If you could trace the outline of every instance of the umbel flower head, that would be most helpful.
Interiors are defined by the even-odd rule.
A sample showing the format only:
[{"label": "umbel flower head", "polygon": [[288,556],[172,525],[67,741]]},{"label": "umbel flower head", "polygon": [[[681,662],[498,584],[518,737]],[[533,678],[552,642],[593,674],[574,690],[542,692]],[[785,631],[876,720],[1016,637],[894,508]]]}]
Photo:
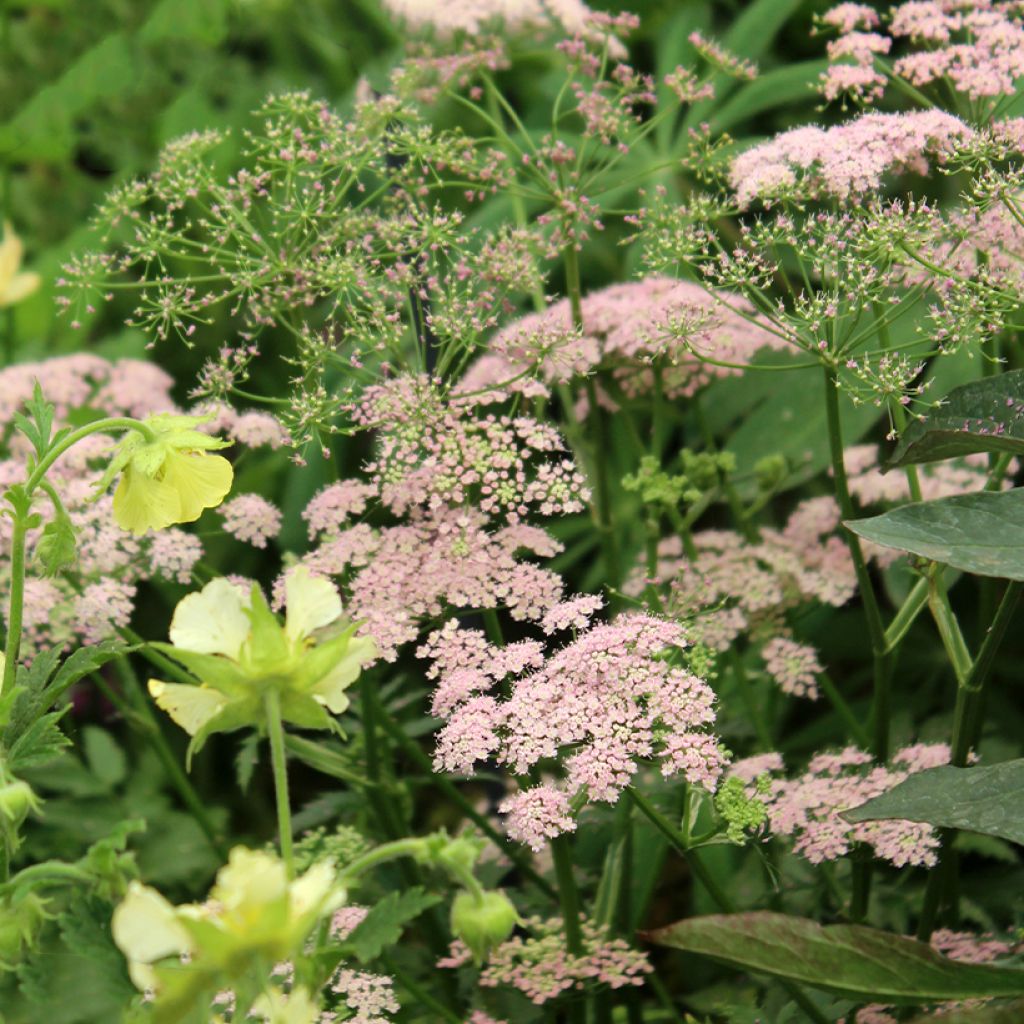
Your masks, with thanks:
[{"label": "umbel flower head", "polygon": [[150,529],[160,530],[173,524],[196,521],[205,509],[219,505],[230,490],[233,478],[232,465],[222,456],[209,454],[231,444],[194,429],[209,417],[164,414],[149,416],[143,423],[151,435],[149,439],[140,432],[132,431],[121,442],[97,487],[97,494],[103,494],[116,475],[122,474],[112,502],[115,519],[121,528],[140,536]]},{"label": "umbel flower head", "polygon": [[[359,676],[362,666],[378,656],[373,640],[355,635],[355,626],[343,623],[341,599],[329,580],[312,576],[306,567],[298,567],[285,578],[286,616],[283,625],[268,606],[260,589],[254,585],[249,593],[222,577],[209,582],[200,592],[187,595],[176,607],[170,629],[170,644],[156,644],[202,680],[198,686],[149,680],[149,689],[157,704],[194,738],[189,750],[198,749],[210,734],[265,723],[267,695],[276,694],[283,720],[310,729],[338,728],[333,716],[344,712],[350,703],[345,691]],[[329,626],[342,628],[330,636]]]},{"label": "umbel flower head", "polygon": [[215,988],[232,987],[242,1004],[251,1003],[264,988],[274,964],[300,957],[308,936],[320,921],[346,902],[346,891],[337,884],[333,863],[322,861],[290,883],[283,862],[271,853],[236,847],[220,870],[206,903],[174,906],[155,890],[134,880],[112,917],[113,938],[128,960],[129,974],[137,988],[154,992],[157,1021],[179,1021]]},{"label": "umbel flower head", "polygon": [[5,221],[3,239],[0,243],[0,308],[5,308],[22,301],[38,289],[41,279],[37,273],[20,271],[23,255],[23,245],[20,238],[15,234],[10,223]]}]

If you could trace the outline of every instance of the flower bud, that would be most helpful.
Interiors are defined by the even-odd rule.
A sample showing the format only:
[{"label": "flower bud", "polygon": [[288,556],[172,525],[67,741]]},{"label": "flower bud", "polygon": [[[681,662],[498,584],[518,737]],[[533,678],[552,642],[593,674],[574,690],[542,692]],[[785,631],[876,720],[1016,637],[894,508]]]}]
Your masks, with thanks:
[{"label": "flower bud", "polygon": [[0,901],[0,970],[10,970],[15,968],[23,958],[24,949],[33,945],[45,920],[53,916],[46,912],[44,901],[33,893],[27,893]]},{"label": "flower bud", "polygon": [[471,952],[476,963],[483,963],[493,948],[508,939],[520,919],[515,907],[501,890],[484,892],[481,898],[467,890],[462,890],[455,896],[451,911],[451,928],[456,937],[464,942]]},{"label": "flower bud", "polygon": [[35,811],[40,806],[40,802],[29,785],[21,780],[16,780],[0,786],[0,818],[4,823],[16,828],[24,821],[30,811]]}]

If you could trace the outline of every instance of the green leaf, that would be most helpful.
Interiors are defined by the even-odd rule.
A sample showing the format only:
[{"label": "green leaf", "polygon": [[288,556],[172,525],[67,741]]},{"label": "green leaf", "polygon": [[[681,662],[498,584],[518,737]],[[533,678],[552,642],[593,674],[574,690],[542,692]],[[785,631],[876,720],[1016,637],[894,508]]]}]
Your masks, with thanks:
[{"label": "green leaf", "polygon": [[63,710],[44,715],[36,720],[25,730],[18,737],[7,751],[7,765],[12,772],[17,773],[44,766],[54,760],[70,745],[70,741],[60,728],[59,723],[64,714]]},{"label": "green leaf", "polygon": [[925,419],[911,423],[902,436],[890,462],[892,467],[935,461],[978,452],[997,452],[1024,453],[1024,370],[1014,370],[963,385],[952,390]]},{"label": "green leaf", "polygon": [[928,945],[909,938],[858,925],[821,925],[813,921],[771,912],[752,912],[691,918],[647,934],[648,941],[713,958],[738,968],[770,975],[856,999],[895,1004],[909,1004],[1024,994],[1024,970],[958,962],[945,958]]},{"label": "green leaf", "polygon": [[367,787],[373,785],[370,781],[353,770],[352,762],[337,749],[322,742],[312,741],[293,734],[286,734],[285,745],[287,751],[318,771],[350,783],[354,786]]},{"label": "green leaf", "polygon": [[[745,497],[753,497],[756,492],[753,470],[757,462],[768,455],[783,454],[794,469],[783,485],[783,489],[791,488],[818,474],[829,465],[830,456],[821,371],[815,368],[795,370],[785,373],[768,371],[763,374],[769,379],[763,399],[725,441],[723,446],[736,456],[738,465],[737,476],[748,477],[749,485],[740,488]],[[860,439],[880,417],[880,410],[866,402],[859,406],[843,401],[839,407],[844,440],[850,445]],[[709,409],[714,405],[713,393],[710,389],[703,402]]]},{"label": "green leaf", "polygon": [[141,29],[140,38],[147,43],[178,41],[196,42],[213,47],[223,41],[227,33],[227,5],[225,0],[162,0]]},{"label": "green leaf", "polygon": [[831,65],[825,60],[810,60],[784,66],[768,72],[741,87],[709,120],[714,131],[726,131],[754,116],[775,108],[804,100],[810,103],[818,98],[813,88],[820,74]]},{"label": "green leaf", "polygon": [[37,956],[32,956],[19,972],[21,997],[34,1011],[33,1017],[17,1012],[23,1008],[16,1005],[11,1007],[12,1019],[44,1021],[48,1024],[95,1024],[99,1021],[119,1021],[128,1003],[137,997],[137,991],[128,978],[124,958],[113,942],[107,926],[113,907],[101,901],[77,899],[59,919],[59,936],[52,934]]},{"label": "green leaf", "polygon": [[107,730],[94,726],[88,726],[83,731],[83,744],[86,761],[92,774],[107,786],[113,788],[126,778],[128,770],[127,759],[124,752]]},{"label": "green leaf", "polygon": [[874,820],[901,819],[995,836],[1024,846],[1024,758],[993,765],[962,768],[945,765],[915,773],[882,795],[843,813],[842,818],[853,823]]},{"label": "green leaf", "polygon": [[974,574],[1016,580],[1024,580],[1024,487],[1002,492],[982,492],[905,505],[878,516],[846,522],[846,527],[859,536],[874,543],[904,551]]},{"label": "green leaf", "polygon": [[404,926],[430,907],[440,902],[440,896],[425,891],[420,885],[398,892],[390,893],[370,910],[366,917],[353,931],[347,940],[360,963],[366,963],[378,957],[385,948],[398,942],[401,937]]}]

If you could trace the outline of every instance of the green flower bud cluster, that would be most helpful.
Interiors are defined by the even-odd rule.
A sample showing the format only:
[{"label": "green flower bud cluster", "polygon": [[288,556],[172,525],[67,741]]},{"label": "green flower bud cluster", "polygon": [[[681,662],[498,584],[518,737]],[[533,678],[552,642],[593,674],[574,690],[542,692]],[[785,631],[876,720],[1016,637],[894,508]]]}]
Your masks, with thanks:
[{"label": "green flower bud cluster", "polygon": [[738,844],[743,844],[749,834],[755,832],[764,826],[767,821],[767,813],[764,803],[756,797],[748,796],[743,783],[739,778],[729,777],[722,783],[715,795],[714,802],[716,810],[726,825],[725,835],[729,841]]},{"label": "green flower bud cluster", "polygon": [[694,504],[705,493],[717,485],[721,476],[735,471],[736,463],[734,455],[729,452],[714,453],[706,452],[696,453],[689,449],[680,451],[683,473],[671,475],[664,470],[655,456],[647,455],[642,458],[638,471],[623,478],[622,485],[627,491],[638,492],[644,504],[659,505],[675,508],[684,504]]},{"label": "green flower bud cluster", "polygon": [[363,834],[356,829],[346,825],[340,825],[330,831],[321,827],[306,832],[296,841],[294,849],[295,870],[302,874],[316,863],[325,860],[331,860],[340,871],[367,852],[372,846]]}]

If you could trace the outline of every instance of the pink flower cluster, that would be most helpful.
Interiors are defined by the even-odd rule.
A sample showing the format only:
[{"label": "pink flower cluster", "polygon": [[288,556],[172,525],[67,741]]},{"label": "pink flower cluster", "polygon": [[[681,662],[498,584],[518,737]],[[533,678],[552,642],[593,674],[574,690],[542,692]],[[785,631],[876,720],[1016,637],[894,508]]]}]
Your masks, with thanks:
[{"label": "pink flower cluster", "polygon": [[667,398],[688,397],[715,378],[740,371],[701,360],[702,356],[720,363],[746,364],[759,349],[782,347],[783,341],[751,321],[752,307],[738,295],[722,294],[718,300],[698,284],[654,276],[639,281],[614,285],[584,297],[582,304],[583,334],[574,331],[569,299],[558,301],[543,312],[526,315],[501,330],[492,341],[488,353],[476,361],[458,387],[458,393],[484,393],[495,399],[518,393],[529,397],[548,394],[548,386],[585,376],[597,369],[610,369],[618,387],[628,396],[651,392],[654,382],[653,360],[662,360],[662,388]]},{"label": "pink flower cluster", "polygon": [[844,124],[828,128],[805,126],[791,129],[738,155],[730,167],[729,182],[741,207],[749,207],[756,199],[769,203],[792,196],[817,199],[828,198],[854,202],[867,193],[877,190],[886,174],[910,171],[927,174],[930,158],[943,164],[959,146],[974,137],[973,130],[953,115],[934,109],[904,113],[867,113]]},{"label": "pink flower cluster", "polygon": [[402,377],[395,381],[370,387],[350,410],[353,419],[360,427],[377,429],[378,452],[366,471],[380,480],[380,500],[398,516],[415,507],[430,509],[470,505],[489,516],[504,516],[515,522],[534,506],[543,516],[581,511],[588,494],[583,479],[564,450],[564,444],[557,430],[532,418],[477,414],[463,406],[447,404],[437,384],[424,377]]},{"label": "pink flower cluster", "polygon": [[[651,973],[652,968],[644,952],[631,948],[623,939],[610,939],[601,927],[591,921],[581,921],[584,951],[576,956],[566,953],[561,920],[532,917],[525,922],[529,937],[515,936],[492,951],[478,981],[482,987],[509,986],[521,992],[534,1004],[541,1005],[569,991],[605,985],[613,989],[643,986],[645,975]],[[450,956],[439,962],[441,967],[458,967],[470,961],[469,950],[460,942],[455,942]]]},{"label": "pink flower cluster", "polygon": [[520,558],[522,551],[548,558],[562,549],[544,530],[519,523],[493,529],[485,516],[471,510],[443,508],[436,511],[410,513],[405,524],[375,529],[363,522],[346,529],[326,532],[317,547],[302,560],[314,573],[343,577],[349,612],[375,640],[385,659],[394,660],[400,646],[417,638],[422,620],[442,614],[446,608],[507,609],[515,620],[541,620],[562,598],[563,585],[559,575]]},{"label": "pink flower cluster", "polygon": [[268,540],[277,536],[281,527],[281,511],[272,503],[256,493],[246,493],[238,495],[222,505],[219,510],[224,519],[224,529],[237,539],[261,549],[266,548]]},{"label": "pink flower cluster", "polygon": [[344,1019],[351,1024],[389,1024],[391,1014],[398,1012],[400,1007],[394,995],[392,978],[356,970],[343,966],[334,971],[329,983],[330,990],[341,996],[350,1013]]},{"label": "pink flower cluster", "polygon": [[[844,451],[844,460],[851,494],[863,505],[904,502],[910,499],[909,485],[905,474],[900,469],[883,473],[879,467],[878,448],[874,444],[848,446]],[[983,490],[988,477],[988,460],[985,454],[975,454],[959,458],[924,464],[918,467],[918,476],[924,501]],[[1006,474],[1012,479],[1018,464],[1014,459]],[[1003,482],[1004,489],[1013,486],[1009,480]]]},{"label": "pink flower cluster", "polygon": [[[694,533],[695,559],[687,557],[678,538],[665,538],[660,544],[655,583],[667,585],[667,611],[689,620],[690,636],[716,651],[727,651],[743,634],[760,646],[768,671],[787,692],[814,698],[818,694],[812,678],[822,670],[813,649],[787,638],[786,612],[812,600],[839,607],[855,594],[856,580],[847,545],[836,533],[840,519],[839,507],[831,496],[806,500],[796,507],[782,530],[764,528],[757,543],[750,543],[737,532],[713,529]],[[632,574],[624,590],[631,595],[640,595],[647,584],[646,573],[639,569]]]},{"label": "pink flower cluster", "polygon": [[762,650],[766,670],[785,693],[815,699],[819,696],[817,677],[823,670],[814,648],[797,642],[787,637],[780,636],[769,640]]},{"label": "pink flower cluster", "polygon": [[640,614],[627,614],[608,624],[591,625],[565,646],[550,652],[532,640],[496,649],[477,631],[462,627],[454,619],[430,635],[418,653],[434,662],[429,674],[439,679],[431,711],[446,720],[436,739],[435,769],[469,774],[480,761],[494,759],[521,777],[540,761],[560,757],[566,777],[558,782],[539,784],[511,796],[501,806],[510,836],[539,850],[549,838],[573,828],[573,809],[587,801],[615,802],[632,779],[640,760],[659,759],[663,776],[682,774],[689,782],[714,790],[726,756],[708,727],[714,722],[714,694],[707,684],[684,669],[672,665],[667,655],[686,644],[682,629],[675,623]]},{"label": "pink flower cluster", "polygon": [[[826,14],[821,21],[839,30],[841,36],[828,47],[830,60],[854,55],[854,65],[838,65],[823,76],[823,91],[828,99],[836,98],[846,78],[854,79],[854,72],[837,70],[846,67],[861,70],[866,80],[871,68],[871,53],[888,53],[894,40],[907,40],[912,48],[893,62],[893,72],[919,88],[940,81],[975,102],[1014,95],[1017,81],[1024,76],[1024,33],[1020,4],[978,0],[912,0],[892,6],[887,17],[888,35],[860,30],[879,28],[880,21],[876,12],[865,5],[843,3]],[[875,81],[867,89],[858,89],[855,80],[850,91],[865,103],[881,97],[886,79],[875,72]]]},{"label": "pink flower cluster", "polygon": [[739,761],[733,766],[732,773],[746,782],[751,796],[761,799],[766,805],[772,832],[794,838],[794,850],[816,864],[846,856],[855,844],[862,843],[872,848],[875,855],[899,867],[910,865],[930,867],[935,865],[939,839],[932,826],[900,820],[847,823],[840,814],[890,790],[913,773],[948,763],[950,751],[947,744],[916,744],[897,751],[887,766],[873,765],[871,755],[852,746],[836,753],[817,754],[809,763],[806,772],[792,780],[773,776],[765,793],[752,781],[764,772],[782,772],[781,755],[759,755],[755,762]]}]

